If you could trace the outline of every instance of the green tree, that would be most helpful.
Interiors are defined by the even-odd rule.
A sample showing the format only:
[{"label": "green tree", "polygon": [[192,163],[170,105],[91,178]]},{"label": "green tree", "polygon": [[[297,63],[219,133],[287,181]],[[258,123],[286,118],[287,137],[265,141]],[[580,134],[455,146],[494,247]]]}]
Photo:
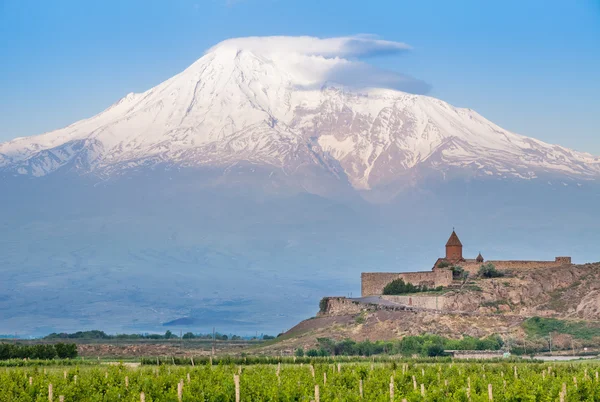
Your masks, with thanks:
[{"label": "green tree", "polygon": [[497,270],[493,263],[488,263],[486,264],[482,264],[480,267],[478,272],[481,277],[488,278],[503,277],[504,273],[500,271]]}]

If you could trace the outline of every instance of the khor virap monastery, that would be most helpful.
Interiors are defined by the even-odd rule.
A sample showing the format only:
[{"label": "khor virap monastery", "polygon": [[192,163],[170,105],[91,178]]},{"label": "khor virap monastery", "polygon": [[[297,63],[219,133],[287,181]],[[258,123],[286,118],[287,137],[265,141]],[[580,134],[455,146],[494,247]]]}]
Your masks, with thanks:
[{"label": "khor virap monastery", "polygon": [[463,269],[471,274],[476,274],[481,265],[485,263],[491,263],[498,269],[525,269],[547,267],[555,267],[568,264],[571,264],[571,257],[556,257],[554,261],[531,261],[509,260],[488,261],[484,259],[481,253],[474,259],[465,259],[462,252],[463,246],[454,229],[446,245],[446,253],[445,257],[437,259],[431,271],[396,273],[361,273],[361,292],[363,297],[377,295],[381,295],[385,286],[392,281],[401,278],[406,282],[416,285],[425,285],[429,287],[447,286],[451,285],[453,280],[451,266],[454,265],[460,265]]}]

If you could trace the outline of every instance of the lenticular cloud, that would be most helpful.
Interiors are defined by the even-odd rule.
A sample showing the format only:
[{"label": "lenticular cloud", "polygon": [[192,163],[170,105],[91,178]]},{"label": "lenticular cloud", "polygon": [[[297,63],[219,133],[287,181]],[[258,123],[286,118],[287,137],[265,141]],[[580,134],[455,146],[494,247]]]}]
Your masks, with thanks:
[{"label": "lenticular cloud", "polygon": [[431,87],[426,83],[408,75],[393,71],[383,70],[363,60],[373,56],[387,56],[400,54],[410,51],[411,47],[405,43],[383,40],[368,36],[356,36],[331,38],[274,36],[272,37],[253,37],[237,38],[226,40],[209,49],[206,53],[229,51],[241,52],[248,51],[280,65],[286,65],[286,69],[294,79],[298,88],[312,89],[317,88],[329,82],[355,88],[366,88],[371,87],[386,88],[421,94],[427,93]]}]

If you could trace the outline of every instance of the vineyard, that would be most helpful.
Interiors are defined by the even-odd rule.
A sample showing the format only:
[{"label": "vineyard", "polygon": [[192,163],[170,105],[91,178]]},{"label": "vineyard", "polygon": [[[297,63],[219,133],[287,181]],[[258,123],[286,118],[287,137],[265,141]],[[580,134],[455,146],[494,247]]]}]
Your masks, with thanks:
[{"label": "vineyard", "polygon": [[600,401],[599,364],[581,363],[572,364],[510,363],[363,363],[263,364],[245,366],[227,365],[207,365],[188,367],[163,365],[152,367],[145,366],[133,368],[123,366],[6,368],[0,371],[0,401],[121,401],[140,402],[163,401],[167,402],[192,401],[314,401],[318,402],[343,401],[515,401]]}]

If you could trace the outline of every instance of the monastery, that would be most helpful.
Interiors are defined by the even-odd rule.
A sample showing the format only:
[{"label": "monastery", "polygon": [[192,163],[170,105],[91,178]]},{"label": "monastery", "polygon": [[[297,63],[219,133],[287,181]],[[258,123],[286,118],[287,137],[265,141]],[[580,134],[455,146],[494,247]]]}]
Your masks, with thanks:
[{"label": "monastery", "polygon": [[450,286],[453,280],[451,267],[456,265],[460,266],[471,275],[475,275],[483,263],[492,263],[498,270],[515,269],[529,269],[551,267],[557,267],[571,264],[571,257],[557,257],[552,261],[500,260],[485,261],[481,253],[474,259],[464,259],[463,254],[463,246],[454,229],[446,245],[446,252],[445,257],[438,258],[430,271],[395,273],[361,273],[361,293],[362,297],[377,295],[381,295],[385,286],[392,281],[401,278],[406,282],[421,286],[425,285],[429,287]]}]

